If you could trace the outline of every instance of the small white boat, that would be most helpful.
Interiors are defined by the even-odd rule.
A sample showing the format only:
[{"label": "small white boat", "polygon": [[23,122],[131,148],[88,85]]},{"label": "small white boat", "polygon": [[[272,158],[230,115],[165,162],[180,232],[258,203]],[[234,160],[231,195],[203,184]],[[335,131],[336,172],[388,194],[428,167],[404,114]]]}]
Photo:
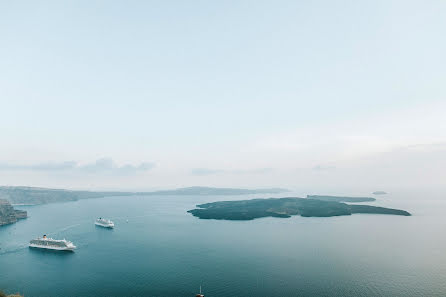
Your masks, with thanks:
[{"label": "small white boat", "polygon": [[114,224],[111,220],[100,218],[99,218],[95,221],[95,225],[106,228],[114,228]]},{"label": "small white boat", "polygon": [[31,240],[29,246],[31,248],[38,248],[55,250],[64,251],[72,251],[77,247],[70,241],[68,241],[64,239],[62,240],[57,240],[50,238],[49,238],[45,235],[42,236],[44,237]]}]

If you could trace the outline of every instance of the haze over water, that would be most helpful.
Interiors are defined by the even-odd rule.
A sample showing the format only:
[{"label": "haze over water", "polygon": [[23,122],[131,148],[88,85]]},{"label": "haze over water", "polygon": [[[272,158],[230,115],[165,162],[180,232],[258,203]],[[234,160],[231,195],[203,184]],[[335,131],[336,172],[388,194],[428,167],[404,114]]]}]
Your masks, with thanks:
[{"label": "haze over water", "polygon": [[[414,216],[369,215],[361,214],[341,217],[319,218],[304,218],[297,216],[288,219],[266,218],[249,221],[230,221],[200,220],[185,212],[200,203],[216,201],[254,198],[262,195],[236,196],[179,196],[115,197],[25,207],[30,218],[0,229],[0,287],[9,292],[18,291],[26,296],[68,297],[87,296],[103,297],[112,296],[193,296],[201,284],[206,297],[243,296],[443,296],[446,291],[446,264],[444,260],[446,219],[443,212],[446,206],[442,193],[395,191],[390,194],[377,197],[378,201],[372,204],[409,210]],[[78,248],[74,253],[60,253],[29,249],[27,245],[29,240],[45,233],[55,238],[65,238],[74,242]],[[100,216],[115,220],[116,229],[108,230],[93,226],[94,219]],[[365,196],[369,193],[346,193]],[[295,193],[302,197],[304,193]]]},{"label": "haze over water", "polygon": [[[0,290],[23,293],[25,297],[84,297],[195,296],[201,284],[206,297],[383,296],[446,296],[446,116],[446,0],[331,1],[327,0],[123,1],[110,0],[42,1],[0,1],[0,186],[23,186],[95,191],[148,191],[196,186],[244,188],[278,187],[302,190],[295,195],[302,198],[307,194],[365,196],[380,189],[391,193],[370,204],[407,210],[414,216],[359,215],[325,218],[264,218],[251,221],[201,220],[185,212],[197,204],[219,200],[257,198],[263,196],[154,196],[114,197],[16,208],[27,210],[30,218],[0,228]],[[28,249],[28,241],[44,234],[73,241],[79,248],[71,254]],[[111,218],[116,224],[115,230],[104,230],[92,224],[97,217]]]}]

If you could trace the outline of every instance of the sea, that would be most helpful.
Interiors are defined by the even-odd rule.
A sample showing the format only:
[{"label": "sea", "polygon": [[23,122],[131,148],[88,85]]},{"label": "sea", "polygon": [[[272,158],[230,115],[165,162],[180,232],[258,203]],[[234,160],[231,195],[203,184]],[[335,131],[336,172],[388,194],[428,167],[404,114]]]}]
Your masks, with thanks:
[{"label": "sea", "polygon": [[[28,211],[29,218],[0,228],[0,288],[8,293],[19,293],[27,297],[68,297],[195,296],[201,287],[205,297],[253,296],[446,296],[446,195],[433,191],[409,191],[405,190],[377,196],[377,201],[369,204],[403,209],[412,213],[411,217],[369,214],[324,218],[307,218],[296,216],[289,218],[264,218],[248,221],[201,220],[186,212],[201,203],[217,201],[286,196],[305,197],[302,192],[273,195],[212,196],[141,196],[109,197],[43,205],[15,207]],[[71,240],[77,247],[76,252],[56,252],[28,248],[28,241],[44,234],[57,239]],[[95,226],[94,222],[97,217],[109,218],[115,222],[115,229],[110,230]],[[357,192],[345,195],[368,196],[372,194]],[[307,194],[334,194],[325,192],[313,192]]]}]

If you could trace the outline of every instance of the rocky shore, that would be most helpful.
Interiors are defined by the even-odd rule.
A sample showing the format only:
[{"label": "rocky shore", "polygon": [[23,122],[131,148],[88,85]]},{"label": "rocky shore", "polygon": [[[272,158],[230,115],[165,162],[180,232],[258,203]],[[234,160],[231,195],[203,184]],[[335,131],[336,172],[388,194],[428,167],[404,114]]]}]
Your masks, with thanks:
[{"label": "rocky shore", "polygon": [[13,207],[8,200],[0,199],[0,226],[14,223],[18,221],[19,219],[23,219],[27,217],[27,212],[22,210],[17,210],[13,208]]}]

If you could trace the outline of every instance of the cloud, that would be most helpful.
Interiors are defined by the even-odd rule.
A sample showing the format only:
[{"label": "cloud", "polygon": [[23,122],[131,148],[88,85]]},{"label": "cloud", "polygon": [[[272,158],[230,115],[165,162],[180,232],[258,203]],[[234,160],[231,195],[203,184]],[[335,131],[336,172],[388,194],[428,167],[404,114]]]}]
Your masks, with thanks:
[{"label": "cloud", "polygon": [[271,168],[260,168],[256,169],[240,170],[228,170],[218,169],[200,168],[196,168],[191,170],[191,174],[193,175],[202,176],[218,174],[261,174],[271,172],[274,170]]},{"label": "cloud", "polygon": [[126,164],[122,166],[118,166],[112,159],[107,158],[98,159],[95,163],[85,165],[78,168],[83,171],[92,172],[112,172],[129,173],[133,173],[141,171],[146,171],[151,169],[155,167],[155,163],[143,162],[136,166],[130,164]]},{"label": "cloud", "polygon": [[48,171],[54,171],[67,170],[76,168],[77,164],[76,162],[72,161],[68,161],[64,162],[51,162],[32,164],[26,164],[28,165],[20,164],[0,163],[0,170],[15,170]]},{"label": "cloud", "polygon": [[422,143],[414,144],[403,146],[398,147],[385,153],[404,152],[409,152],[407,151],[416,152],[429,152],[441,150],[446,150],[446,142],[438,142],[434,143]]},{"label": "cloud", "polygon": [[224,173],[226,171],[222,170],[216,169],[198,168],[194,168],[196,169],[192,169],[191,174],[192,172],[192,175],[211,175],[220,173]]},{"label": "cloud", "polygon": [[155,163],[145,162],[138,165],[125,164],[119,167],[111,158],[103,158],[89,164],[81,165],[74,161],[56,162],[51,162],[32,164],[20,164],[0,163],[0,170],[5,171],[17,170],[18,171],[50,171],[59,172],[61,171],[70,172],[105,173],[110,173],[133,174],[139,172],[147,171],[155,167]]},{"label": "cloud", "polygon": [[272,168],[266,167],[268,168],[261,168],[245,170],[236,170],[230,171],[228,172],[239,174],[259,174],[268,173],[273,171],[273,168]]},{"label": "cloud", "polygon": [[319,171],[327,171],[336,169],[336,167],[334,166],[329,166],[317,165],[312,168],[312,170]]}]

